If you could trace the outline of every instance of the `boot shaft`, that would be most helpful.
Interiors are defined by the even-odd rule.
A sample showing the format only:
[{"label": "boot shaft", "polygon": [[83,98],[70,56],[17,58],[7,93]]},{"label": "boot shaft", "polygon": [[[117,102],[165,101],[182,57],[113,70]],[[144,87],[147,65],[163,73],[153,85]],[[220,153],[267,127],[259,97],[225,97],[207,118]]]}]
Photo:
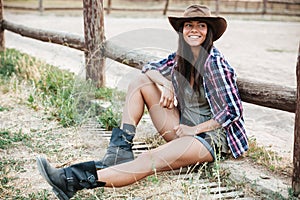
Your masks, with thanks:
[{"label": "boot shaft", "polygon": [[112,134],[110,140],[109,146],[114,147],[121,147],[123,149],[127,150],[131,150],[133,145],[133,139],[135,135],[134,133],[128,133],[124,131],[123,130],[118,128],[114,128],[112,131]]},{"label": "boot shaft", "polygon": [[83,188],[90,189],[98,187],[103,186],[103,183],[99,182],[98,181],[97,171],[95,162],[93,161],[88,161],[90,162],[85,162],[72,165],[70,167],[64,168],[65,174],[66,175],[67,189],[71,191],[75,191],[83,189]]}]

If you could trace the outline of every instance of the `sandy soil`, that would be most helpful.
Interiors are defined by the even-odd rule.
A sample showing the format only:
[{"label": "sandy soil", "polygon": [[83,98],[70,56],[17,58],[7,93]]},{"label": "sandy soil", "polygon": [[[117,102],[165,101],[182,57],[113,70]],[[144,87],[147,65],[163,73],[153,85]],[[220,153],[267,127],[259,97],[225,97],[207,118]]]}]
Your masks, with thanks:
[{"label": "sandy soil", "polygon": [[[300,23],[296,22],[259,20],[242,20],[228,17],[228,28],[224,36],[214,44],[220,49],[237,71],[238,76],[273,83],[291,86],[296,86],[296,81],[295,72],[300,32]],[[164,55],[176,49],[176,35],[172,30],[165,17],[145,18],[117,18],[110,16],[105,16],[105,29],[107,39],[115,41],[122,45],[126,45],[131,48],[136,49],[146,50],[159,55]],[[294,114],[256,106],[245,103],[245,118],[249,137],[253,137],[257,139],[258,144],[266,146],[277,152],[281,155],[287,158],[291,158],[293,146]],[[83,53],[79,51],[57,45],[46,43],[22,37],[6,31],[6,47],[11,48],[15,48],[44,60],[49,63],[74,72],[80,75],[84,74],[84,61]],[[64,31],[72,33],[83,34],[83,21],[82,16],[58,16],[51,14],[17,14],[6,12],[4,16],[7,20],[28,26],[43,29]],[[137,70],[121,65],[110,60],[107,60],[107,85],[111,87],[117,87],[125,91],[130,77],[140,72]]]}]

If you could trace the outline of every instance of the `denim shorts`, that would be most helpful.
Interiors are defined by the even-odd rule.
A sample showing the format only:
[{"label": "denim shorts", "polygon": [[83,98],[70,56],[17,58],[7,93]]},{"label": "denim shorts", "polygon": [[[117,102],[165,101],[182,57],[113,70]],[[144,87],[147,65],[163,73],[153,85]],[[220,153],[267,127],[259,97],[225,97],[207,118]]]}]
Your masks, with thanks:
[{"label": "denim shorts", "polygon": [[207,149],[211,154],[214,159],[214,161],[218,158],[229,153],[229,149],[226,137],[226,135],[225,131],[221,128],[220,129],[216,129],[216,130],[203,133],[193,136],[202,143]]},{"label": "denim shorts", "polygon": [[[223,127],[216,129],[215,130],[202,133],[195,135],[194,137],[202,143],[207,149],[211,154],[214,159],[221,157],[221,155],[229,154],[229,149],[225,131]],[[211,116],[198,115],[198,119],[193,118],[194,121],[188,120],[181,116],[180,123],[190,126],[194,126],[198,124],[202,123],[211,119]]]}]

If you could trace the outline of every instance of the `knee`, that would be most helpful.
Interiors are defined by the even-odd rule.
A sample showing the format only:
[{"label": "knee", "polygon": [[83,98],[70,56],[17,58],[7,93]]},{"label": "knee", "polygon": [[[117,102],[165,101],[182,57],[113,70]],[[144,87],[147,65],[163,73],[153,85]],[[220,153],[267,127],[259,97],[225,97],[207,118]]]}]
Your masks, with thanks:
[{"label": "knee", "polygon": [[140,74],[131,81],[128,86],[128,91],[136,90],[137,89],[142,87],[147,84],[152,83],[152,82],[148,77],[148,76],[144,74]]}]

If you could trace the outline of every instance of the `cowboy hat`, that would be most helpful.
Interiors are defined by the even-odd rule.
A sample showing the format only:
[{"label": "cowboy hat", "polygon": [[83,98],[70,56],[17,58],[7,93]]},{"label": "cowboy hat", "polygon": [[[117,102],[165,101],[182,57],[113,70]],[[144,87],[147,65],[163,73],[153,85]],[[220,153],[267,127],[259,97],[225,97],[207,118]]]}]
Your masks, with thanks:
[{"label": "cowboy hat", "polygon": [[225,31],[227,26],[227,23],[225,19],[221,17],[218,17],[212,16],[210,11],[208,7],[200,5],[191,5],[184,11],[183,16],[170,16],[168,17],[169,21],[172,26],[176,31],[177,32],[179,32],[179,28],[183,25],[184,22],[191,21],[195,20],[207,23],[212,28],[213,34],[213,41],[215,41],[220,38]]}]

